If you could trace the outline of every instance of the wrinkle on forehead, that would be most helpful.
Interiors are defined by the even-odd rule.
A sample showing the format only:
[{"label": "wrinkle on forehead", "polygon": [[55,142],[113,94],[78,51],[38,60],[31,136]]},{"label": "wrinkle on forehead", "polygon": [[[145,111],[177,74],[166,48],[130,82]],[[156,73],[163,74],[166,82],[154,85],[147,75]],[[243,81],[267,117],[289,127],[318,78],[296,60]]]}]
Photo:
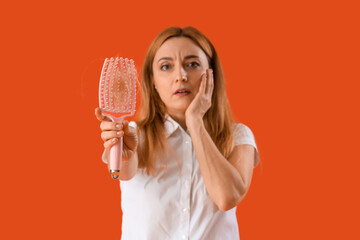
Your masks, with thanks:
[{"label": "wrinkle on forehead", "polygon": [[154,62],[156,62],[160,59],[164,57],[169,57],[173,59],[174,60],[178,60],[178,58],[182,59],[186,57],[186,56],[193,55],[198,56],[201,58],[206,57],[205,53],[203,52],[201,48],[194,43],[191,39],[184,37],[175,37],[167,40],[160,47],[155,55]]}]

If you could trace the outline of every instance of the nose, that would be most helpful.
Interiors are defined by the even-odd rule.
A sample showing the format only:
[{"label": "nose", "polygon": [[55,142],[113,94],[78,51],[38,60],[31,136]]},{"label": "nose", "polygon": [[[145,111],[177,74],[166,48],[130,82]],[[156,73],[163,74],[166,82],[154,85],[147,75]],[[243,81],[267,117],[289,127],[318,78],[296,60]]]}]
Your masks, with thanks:
[{"label": "nose", "polygon": [[183,66],[179,67],[178,71],[177,69],[176,81],[181,81],[179,80],[187,81],[187,74],[183,67],[181,67]]}]

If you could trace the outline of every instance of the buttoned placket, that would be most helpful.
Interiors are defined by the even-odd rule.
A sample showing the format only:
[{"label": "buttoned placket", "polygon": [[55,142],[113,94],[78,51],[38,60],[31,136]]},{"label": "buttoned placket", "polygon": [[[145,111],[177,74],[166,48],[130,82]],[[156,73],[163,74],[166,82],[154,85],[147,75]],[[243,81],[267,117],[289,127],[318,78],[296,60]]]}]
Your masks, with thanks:
[{"label": "buttoned placket", "polygon": [[191,185],[192,163],[193,159],[192,158],[192,143],[191,139],[189,135],[183,132],[184,139],[183,140],[185,144],[183,144],[183,152],[184,152],[182,161],[183,165],[182,164],[181,185],[181,193],[180,202],[181,210],[180,217],[181,215],[180,224],[180,239],[189,239],[190,223],[190,205],[191,195],[190,197],[191,189]]}]

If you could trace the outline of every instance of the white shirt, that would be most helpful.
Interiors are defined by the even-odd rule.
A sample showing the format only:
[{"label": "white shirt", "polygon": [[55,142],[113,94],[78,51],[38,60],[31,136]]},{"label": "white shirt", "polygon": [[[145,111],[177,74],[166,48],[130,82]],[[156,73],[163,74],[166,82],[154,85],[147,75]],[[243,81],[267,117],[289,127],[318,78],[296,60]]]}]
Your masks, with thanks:
[{"label": "white shirt", "polygon": [[[239,239],[239,235],[236,214],[236,207],[225,212],[221,211],[212,200],[207,192],[194,150],[191,138],[188,131],[184,131],[180,125],[169,116],[164,125],[168,140],[176,155],[179,159],[183,168],[180,172],[176,159],[169,155],[167,172],[164,174],[160,173],[157,177],[148,176],[144,174],[139,169],[135,176],[129,181],[120,181],[121,195],[121,205],[123,213],[122,226],[122,240],[178,240],[182,239],[199,240],[234,240]],[[249,144],[255,147],[256,151],[255,167],[259,160],[254,137],[250,129],[245,125],[238,123],[234,129],[235,145],[245,144]],[[131,122],[130,125],[136,127],[135,122]]]}]

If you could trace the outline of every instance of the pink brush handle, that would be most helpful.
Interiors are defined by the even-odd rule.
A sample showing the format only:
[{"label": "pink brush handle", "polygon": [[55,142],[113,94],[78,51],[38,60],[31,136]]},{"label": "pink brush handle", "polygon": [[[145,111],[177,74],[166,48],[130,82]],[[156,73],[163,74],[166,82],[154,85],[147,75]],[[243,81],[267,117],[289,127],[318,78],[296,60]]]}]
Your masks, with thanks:
[{"label": "pink brush handle", "polygon": [[[109,165],[111,177],[114,179],[116,179],[119,177],[120,173],[122,157],[123,145],[123,137],[121,137],[119,141],[111,147],[110,152],[110,158]],[[125,117],[129,117],[134,115],[135,111],[133,111],[128,114],[122,116],[118,118],[106,113],[102,113],[103,115],[109,117],[113,122],[122,123]]]},{"label": "pink brush handle", "polygon": [[121,165],[123,145],[123,137],[121,137],[119,141],[111,147],[110,152],[110,162],[109,162],[111,178],[116,179],[119,177]]},{"label": "pink brush handle", "polygon": [[[110,148],[110,159],[108,165],[109,163],[110,174],[113,179],[115,179],[119,178],[120,173],[122,156],[123,144],[123,137],[121,137],[119,141]],[[123,116],[118,118],[106,113],[102,113],[104,117],[105,116],[109,118],[114,122],[121,123],[126,116],[128,116],[129,115],[125,115]]]}]

